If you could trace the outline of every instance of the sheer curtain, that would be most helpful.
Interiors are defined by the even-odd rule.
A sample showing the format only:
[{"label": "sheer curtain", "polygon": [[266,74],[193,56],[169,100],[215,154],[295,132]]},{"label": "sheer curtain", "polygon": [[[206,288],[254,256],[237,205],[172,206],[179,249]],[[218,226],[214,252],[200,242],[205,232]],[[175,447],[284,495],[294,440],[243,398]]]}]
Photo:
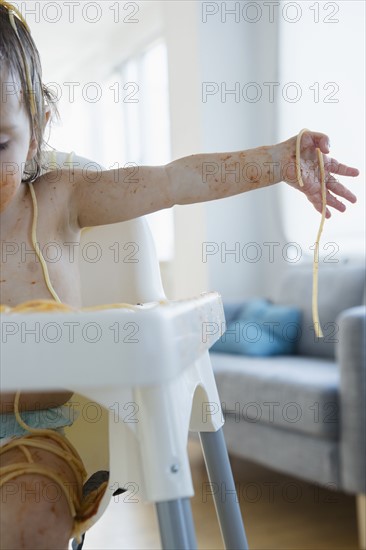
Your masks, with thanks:
[{"label": "sheer curtain", "polygon": [[[76,153],[98,163],[108,169],[122,167],[128,165],[162,165],[171,161],[168,80],[168,71],[166,43],[158,38],[117,66],[107,79],[99,83],[80,83],[75,89],[75,101],[71,100],[69,90],[63,88],[59,98],[59,104],[62,123],[53,129],[50,144],[57,149],[67,152],[71,142]],[[146,216],[154,237],[159,259],[162,263],[172,261],[174,254],[174,228],[173,209],[171,208]]]}]

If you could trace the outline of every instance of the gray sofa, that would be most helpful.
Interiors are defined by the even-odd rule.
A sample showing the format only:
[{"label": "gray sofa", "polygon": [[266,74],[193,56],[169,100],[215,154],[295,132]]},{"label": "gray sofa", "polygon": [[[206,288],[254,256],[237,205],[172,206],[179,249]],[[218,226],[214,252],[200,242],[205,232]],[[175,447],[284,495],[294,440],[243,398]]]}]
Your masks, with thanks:
[{"label": "gray sofa", "polygon": [[[362,515],[365,509],[366,479],[365,468],[366,446],[365,395],[366,376],[365,355],[365,329],[366,309],[364,305],[365,295],[365,267],[361,265],[319,263],[319,315],[325,339],[317,339],[313,332],[311,306],[312,265],[290,266],[277,286],[277,290],[271,298],[277,304],[298,306],[302,311],[301,334],[298,340],[296,354],[259,357],[210,352],[211,359],[226,421],[224,431],[229,453],[252,460],[274,469],[338,490],[357,495],[359,515],[361,548],[366,546]],[[224,302],[226,322],[233,320],[241,304]]]}]

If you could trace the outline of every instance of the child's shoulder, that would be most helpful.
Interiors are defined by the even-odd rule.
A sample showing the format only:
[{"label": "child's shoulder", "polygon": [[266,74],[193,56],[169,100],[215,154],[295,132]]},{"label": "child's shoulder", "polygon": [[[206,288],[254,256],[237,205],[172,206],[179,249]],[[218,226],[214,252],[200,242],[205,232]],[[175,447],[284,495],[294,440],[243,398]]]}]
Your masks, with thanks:
[{"label": "child's shoulder", "polygon": [[[103,169],[97,163],[78,155],[73,152],[63,152],[53,149],[42,151],[41,160],[41,170],[40,175],[34,183],[34,189],[35,199],[39,205],[39,209],[44,212],[49,208],[50,204],[57,205],[57,210],[59,217],[68,211],[68,217],[73,220],[75,227],[78,216],[77,206],[78,202],[75,197],[81,182],[85,177],[89,181],[95,181],[95,176],[90,177],[90,171],[100,171]],[[53,209],[48,210],[54,213]]]},{"label": "child's shoulder", "polygon": [[49,172],[56,170],[61,170],[65,171],[72,169],[97,171],[103,169],[97,163],[79,155],[72,151],[70,152],[63,152],[54,149],[50,150],[46,150],[42,151],[41,170],[41,175],[45,175]]}]

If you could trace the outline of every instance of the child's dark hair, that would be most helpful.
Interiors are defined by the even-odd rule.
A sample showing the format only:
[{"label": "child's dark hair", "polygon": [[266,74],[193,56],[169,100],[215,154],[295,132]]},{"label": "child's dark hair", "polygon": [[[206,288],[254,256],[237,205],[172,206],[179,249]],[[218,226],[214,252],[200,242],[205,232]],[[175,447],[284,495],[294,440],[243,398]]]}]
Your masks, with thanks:
[{"label": "child's dark hair", "polygon": [[[22,22],[18,16],[13,16],[11,4],[0,2],[0,68],[6,67],[13,77],[18,76],[28,115],[32,134],[37,139],[37,151],[35,157],[25,167],[22,181],[26,183],[33,182],[42,172],[42,147],[44,143],[44,127],[45,113],[48,106],[57,114],[57,110],[53,95],[42,82],[42,72],[40,58],[37,48],[26,25]],[[5,89],[2,83],[1,100],[3,101]],[[17,31],[13,27],[15,23]]]}]

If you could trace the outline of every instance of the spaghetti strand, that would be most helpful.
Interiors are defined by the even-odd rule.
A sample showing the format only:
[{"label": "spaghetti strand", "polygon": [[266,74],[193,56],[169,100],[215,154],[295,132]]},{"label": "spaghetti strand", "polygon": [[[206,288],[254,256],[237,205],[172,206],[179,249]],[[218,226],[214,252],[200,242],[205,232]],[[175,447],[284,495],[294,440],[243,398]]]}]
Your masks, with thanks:
[{"label": "spaghetti strand", "polygon": [[[315,333],[318,338],[323,338],[323,332],[319,321],[318,306],[318,278],[319,256],[319,250],[320,240],[325,220],[326,212],[326,189],[324,163],[323,156],[319,148],[316,148],[317,155],[320,173],[322,200],[322,208],[321,219],[317,235],[314,249],[313,270],[312,304],[312,310],[313,324]],[[301,157],[300,148],[302,135],[309,130],[304,129],[297,135],[296,146],[296,170],[297,180],[300,186],[304,186],[301,173]]]},{"label": "spaghetti strand", "polygon": [[30,192],[32,197],[34,212],[32,227],[32,242],[36,253],[40,261],[42,267],[45,280],[47,286],[50,292],[56,301],[56,302],[61,303],[61,301],[57,294],[53,288],[50,280],[48,271],[46,263],[42,255],[37,242],[36,232],[37,228],[38,214],[38,207],[34,190],[32,183],[29,183]]}]

